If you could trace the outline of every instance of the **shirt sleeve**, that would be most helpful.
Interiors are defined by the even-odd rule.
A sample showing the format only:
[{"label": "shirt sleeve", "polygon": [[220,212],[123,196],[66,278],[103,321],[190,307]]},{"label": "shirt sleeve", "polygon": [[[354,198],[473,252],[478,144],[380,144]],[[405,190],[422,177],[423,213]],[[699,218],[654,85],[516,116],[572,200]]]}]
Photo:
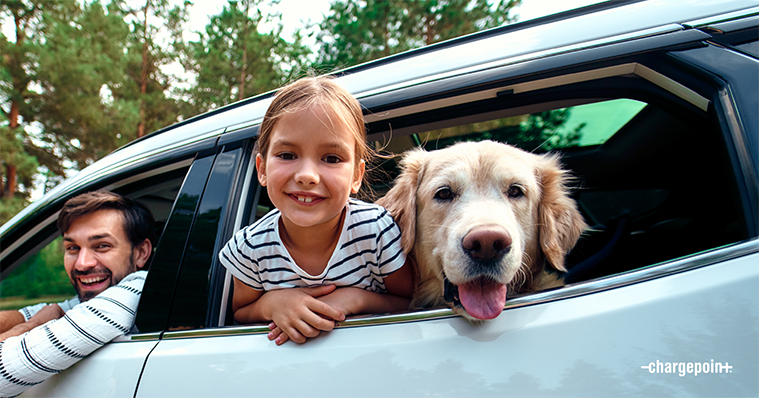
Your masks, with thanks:
[{"label": "shirt sleeve", "polygon": [[6,397],[20,394],[30,387],[40,383],[49,377],[66,369],[113,339],[128,332],[133,325],[147,271],[138,271],[127,276],[117,285],[111,287],[88,301],[75,306],[61,318],[47,323],[19,336],[11,337],[0,343],[0,396]]},{"label": "shirt sleeve", "polygon": [[249,227],[239,230],[222,249],[219,254],[219,261],[230,273],[247,286],[260,291],[264,290],[263,284],[258,269],[258,264],[256,257],[255,249],[248,244],[247,239],[247,231],[253,227]]},{"label": "shirt sleeve", "polygon": [[[22,308],[18,310],[24,317],[26,322],[39,311],[50,303],[39,303],[33,305]],[[80,303],[79,298],[75,296],[67,300],[57,303],[64,312],[68,312],[72,308]]]},{"label": "shirt sleeve", "polygon": [[384,208],[380,207],[381,214],[378,219],[377,226],[380,230],[378,238],[378,267],[383,277],[393,273],[402,267],[406,260],[406,256],[401,245],[401,232],[400,228],[395,222],[389,213]]},{"label": "shirt sleeve", "polygon": [[32,305],[19,309],[18,311],[24,316],[24,320],[27,321],[33,316],[40,310],[49,304],[47,303],[40,303]]}]

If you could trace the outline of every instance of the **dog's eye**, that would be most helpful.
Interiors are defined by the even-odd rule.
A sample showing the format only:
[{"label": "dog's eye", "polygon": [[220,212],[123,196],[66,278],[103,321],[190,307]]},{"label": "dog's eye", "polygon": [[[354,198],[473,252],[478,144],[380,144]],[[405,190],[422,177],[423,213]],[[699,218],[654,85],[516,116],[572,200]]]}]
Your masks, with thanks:
[{"label": "dog's eye", "polygon": [[510,186],[506,193],[508,198],[518,198],[524,196],[524,192],[523,188],[519,185],[515,184]]},{"label": "dog's eye", "polygon": [[438,189],[435,193],[434,198],[440,201],[449,201],[453,199],[454,195],[453,191],[449,187],[445,186],[447,187],[442,187]]}]

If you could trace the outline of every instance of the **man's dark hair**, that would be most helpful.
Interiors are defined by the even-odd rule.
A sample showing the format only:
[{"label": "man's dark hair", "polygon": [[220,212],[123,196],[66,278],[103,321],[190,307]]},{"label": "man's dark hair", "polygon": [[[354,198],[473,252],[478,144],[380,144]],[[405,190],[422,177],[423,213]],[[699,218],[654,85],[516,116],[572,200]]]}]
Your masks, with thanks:
[{"label": "man's dark hair", "polygon": [[111,209],[121,211],[124,230],[133,248],[147,238],[151,243],[155,248],[155,221],[150,211],[140,203],[115,193],[107,191],[95,191],[82,194],[68,200],[64,205],[58,217],[57,226],[63,235],[75,220],[84,215],[100,210]]}]

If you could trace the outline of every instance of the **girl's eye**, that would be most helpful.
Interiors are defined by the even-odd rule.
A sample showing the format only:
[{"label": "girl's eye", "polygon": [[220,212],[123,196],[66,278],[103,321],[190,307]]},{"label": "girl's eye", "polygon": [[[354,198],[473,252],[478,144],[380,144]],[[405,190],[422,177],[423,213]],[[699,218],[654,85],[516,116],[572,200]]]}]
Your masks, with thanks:
[{"label": "girl's eye", "polygon": [[325,156],[323,159],[326,163],[335,164],[341,162],[341,160],[338,156],[334,155],[327,155],[329,156]]},{"label": "girl's eye", "polygon": [[296,158],[294,154],[290,153],[280,153],[282,154],[278,154],[277,157],[283,160],[293,160]]}]

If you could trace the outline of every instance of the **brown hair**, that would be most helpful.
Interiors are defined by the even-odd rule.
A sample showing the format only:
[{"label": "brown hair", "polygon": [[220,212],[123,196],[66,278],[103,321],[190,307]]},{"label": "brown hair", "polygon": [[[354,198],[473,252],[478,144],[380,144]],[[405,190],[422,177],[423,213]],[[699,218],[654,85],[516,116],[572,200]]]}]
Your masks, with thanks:
[{"label": "brown hair", "polygon": [[360,103],[346,90],[327,77],[306,77],[296,81],[278,91],[267,111],[261,126],[255,149],[256,154],[260,154],[265,161],[271,140],[271,134],[277,122],[286,115],[304,110],[315,104],[332,109],[338,117],[338,122],[343,124],[350,129],[355,139],[355,164],[357,167],[361,159],[368,163],[374,155],[374,150],[366,143],[366,130]]},{"label": "brown hair", "polygon": [[61,234],[65,233],[76,219],[84,215],[100,210],[111,209],[121,211],[124,230],[126,235],[133,247],[141,243],[148,238],[155,248],[155,224],[153,216],[147,208],[137,202],[118,194],[107,191],[95,191],[82,194],[68,200],[64,205],[58,216],[57,226]]}]

